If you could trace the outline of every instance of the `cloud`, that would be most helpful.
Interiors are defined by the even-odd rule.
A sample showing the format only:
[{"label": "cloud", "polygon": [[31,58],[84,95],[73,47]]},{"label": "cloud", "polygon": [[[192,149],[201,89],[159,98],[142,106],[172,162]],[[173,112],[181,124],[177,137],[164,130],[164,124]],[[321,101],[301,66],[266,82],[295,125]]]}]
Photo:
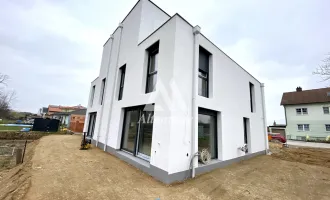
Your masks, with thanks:
[{"label": "cloud", "polygon": [[[0,2],[0,62],[1,72],[6,73],[11,77],[10,87],[17,91],[18,98],[14,105],[15,109],[36,112],[38,108],[51,104],[74,105],[80,103],[86,106],[90,82],[98,75],[101,58],[103,44],[137,1],[135,0],[120,1],[108,0],[87,0],[83,1],[77,0],[42,0],[20,1],[15,0]],[[288,91],[292,91],[298,86],[308,89],[322,87],[326,85],[310,74],[313,70],[330,50],[330,26],[327,26],[327,21],[330,17],[328,10],[330,2],[326,0],[309,1],[291,0],[268,1],[254,0],[247,1],[235,0],[183,0],[179,1],[171,0],[154,0],[156,4],[171,15],[178,13],[188,20],[192,25],[200,25],[203,33],[225,52],[258,79],[266,85],[266,100],[268,124],[274,120],[284,123],[284,116],[283,109],[279,106],[282,93]]]}]

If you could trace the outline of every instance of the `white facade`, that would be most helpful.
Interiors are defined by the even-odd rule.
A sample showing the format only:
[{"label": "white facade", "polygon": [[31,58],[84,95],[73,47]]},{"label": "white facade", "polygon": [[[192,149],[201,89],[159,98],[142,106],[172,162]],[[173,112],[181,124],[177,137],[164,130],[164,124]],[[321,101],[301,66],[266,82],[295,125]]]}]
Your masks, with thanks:
[{"label": "white facade", "polygon": [[[204,36],[198,32],[194,35],[194,28],[178,14],[171,17],[148,0],[141,0],[135,6],[111,36],[104,46],[99,77],[92,81],[84,132],[88,131],[90,113],[97,113],[93,138],[97,146],[111,148],[120,151],[123,129],[125,108],[141,105],[154,104],[154,117],[151,146],[150,165],[171,174],[189,170],[192,155],[198,151],[198,108],[203,108],[217,112],[217,157],[214,162],[224,161],[247,155],[238,148],[244,146],[244,134],[243,117],[249,118],[248,144],[249,150],[248,154],[263,152],[268,149],[266,131],[262,84],[243,69]],[[200,46],[211,53],[209,69],[209,98],[197,95],[198,57],[198,51]],[[158,65],[156,91],[146,94],[146,82],[148,59],[147,49],[159,40]],[[120,78],[120,67],[126,65],[125,81],[122,100],[118,101]],[[254,112],[251,112],[249,83],[254,84]],[[101,104],[102,81],[106,77],[106,84],[103,104]],[[194,167],[198,167],[197,159],[194,159]],[[191,138],[195,132],[195,139]],[[92,91],[95,85],[95,92]]]},{"label": "white facade", "polygon": [[[323,109],[324,107],[328,108],[330,107],[330,103],[314,103],[312,104],[308,104],[286,105],[284,106],[285,110],[287,123],[286,132],[288,139],[301,140],[305,140],[309,137],[310,140],[325,140],[327,136],[330,136],[330,129],[327,132],[326,125],[330,125],[330,114],[328,113],[325,114]],[[303,108],[307,109],[307,113],[297,113],[296,109],[301,109],[299,108]],[[304,125],[308,125],[308,129],[303,128],[303,130],[297,128],[299,124]]]}]

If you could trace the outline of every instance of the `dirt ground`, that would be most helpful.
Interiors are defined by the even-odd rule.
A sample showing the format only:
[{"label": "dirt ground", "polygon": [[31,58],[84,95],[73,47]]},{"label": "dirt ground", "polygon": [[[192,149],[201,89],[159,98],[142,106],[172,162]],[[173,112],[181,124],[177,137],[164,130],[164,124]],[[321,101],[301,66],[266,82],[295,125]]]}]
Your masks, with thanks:
[{"label": "dirt ground", "polygon": [[[85,151],[79,151],[81,137],[76,135],[52,135],[41,138],[39,142],[33,142],[28,147],[28,157],[27,162],[0,175],[0,185],[5,187],[0,187],[0,199],[112,199],[215,199],[330,199],[330,171],[329,164],[330,160],[325,156],[330,153],[312,149],[308,150],[297,150],[274,148],[276,152],[270,156],[260,156],[220,169],[215,170],[184,182],[168,186],[165,185],[115,157],[96,148]],[[321,161],[311,160],[312,155],[325,158]],[[296,158],[294,151],[299,151]],[[34,156],[31,155],[35,147]],[[310,164],[301,163],[305,161]]]},{"label": "dirt ground", "polygon": [[0,199],[2,200],[3,199],[7,200],[12,199],[23,199],[26,193],[30,187],[31,179],[31,170],[32,164],[31,160],[33,156],[35,147],[36,147],[39,141],[35,141],[28,144],[26,150],[25,158],[24,159],[24,163],[15,167],[11,169],[4,170],[0,170]]}]

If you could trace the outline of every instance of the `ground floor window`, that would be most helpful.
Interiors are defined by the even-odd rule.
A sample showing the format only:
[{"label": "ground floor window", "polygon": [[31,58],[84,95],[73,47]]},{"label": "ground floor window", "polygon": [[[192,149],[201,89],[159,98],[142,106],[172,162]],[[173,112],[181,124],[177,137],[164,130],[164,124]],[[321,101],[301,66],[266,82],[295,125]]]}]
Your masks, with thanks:
[{"label": "ground floor window", "polygon": [[125,111],[123,130],[121,145],[121,149],[133,154],[135,156],[148,160],[150,159],[151,151],[152,133],[153,129],[154,107],[153,105],[147,105],[145,106],[140,106],[136,107],[126,108]]},{"label": "ground floor window", "polygon": [[89,116],[88,128],[87,132],[87,136],[92,137],[93,137],[95,126],[96,121],[96,117],[97,115],[95,111],[94,113],[90,113]]},{"label": "ground floor window", "polygon": [[298,131],[310,131],[309,124],[299,124],[297,125]]},{"label": "ground floor window", "polygon": [[330,131],[330,124],[326,124],[325,127],[326,131]]},{"label": "ground floor window", "polygon": [[212,160],[213,159],[217,158],[217,112],[200,108],[198,110],[198,151],[200,151],[204,149],[207,149],[211,155]]}]

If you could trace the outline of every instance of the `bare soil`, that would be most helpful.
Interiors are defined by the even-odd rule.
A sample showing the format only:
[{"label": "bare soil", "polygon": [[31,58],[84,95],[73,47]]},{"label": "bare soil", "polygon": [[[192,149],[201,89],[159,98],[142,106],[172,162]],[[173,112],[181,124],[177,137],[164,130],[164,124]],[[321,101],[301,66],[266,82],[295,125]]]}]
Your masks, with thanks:
[{"label": "bare soil", "polygon": [[[287,148],[283,147],[285,148],[280,148],[279,151],[277,149],[272,155],[273,157],[292,162],[298,162],[313,165],[322,166],[330,168],[330,149],[318,148],[297,147],[293,147]],[[270,144],[271,149],[275,149],[274,148],[278,149],[278,147],[274,147],[277,145],[275,144]]]},{"label": "bare soil", "polygon": [[39,141],[33,141],[35,142],[28,143],[24,160],[24,163],[17,166],[11,169],[4,170],[0,170],[0,199],[6,199],[4,200],[15,199],[24,199],[24,197],[28,190],[30,186],[31,180],[31,168],[32,164],[31,160],[34,153],[34,150],[37,145]]},{"label": "bare soil", "polygon": [[[5,184],[5,187],[0,187],[0,199],[79,199],[180,199],[319,199],[330,199],[330,166],[320,163],[326,163],[329,161],[314,161],[310,164],[301,163],[301,159],[312,155],[308,150],[299,151],[296,159],[293,151],[277,147],[277,152],[271,156],[260,156],[220,169],[215,170],[184,182],[171,185],[165,185],[115,157],[97,148],[84,151],[79,150],[81,137],[76,135],[54,135],[41,138],[37,147],[35,142],[29,146],[29,157],[35,146],[34,156],[31,161],[10,170],[0,180],[0,185]],[[311,151],[318,155],[324,153],[312,149]],[[292,155],[294,160],[290,160],[288,155]]]}]

